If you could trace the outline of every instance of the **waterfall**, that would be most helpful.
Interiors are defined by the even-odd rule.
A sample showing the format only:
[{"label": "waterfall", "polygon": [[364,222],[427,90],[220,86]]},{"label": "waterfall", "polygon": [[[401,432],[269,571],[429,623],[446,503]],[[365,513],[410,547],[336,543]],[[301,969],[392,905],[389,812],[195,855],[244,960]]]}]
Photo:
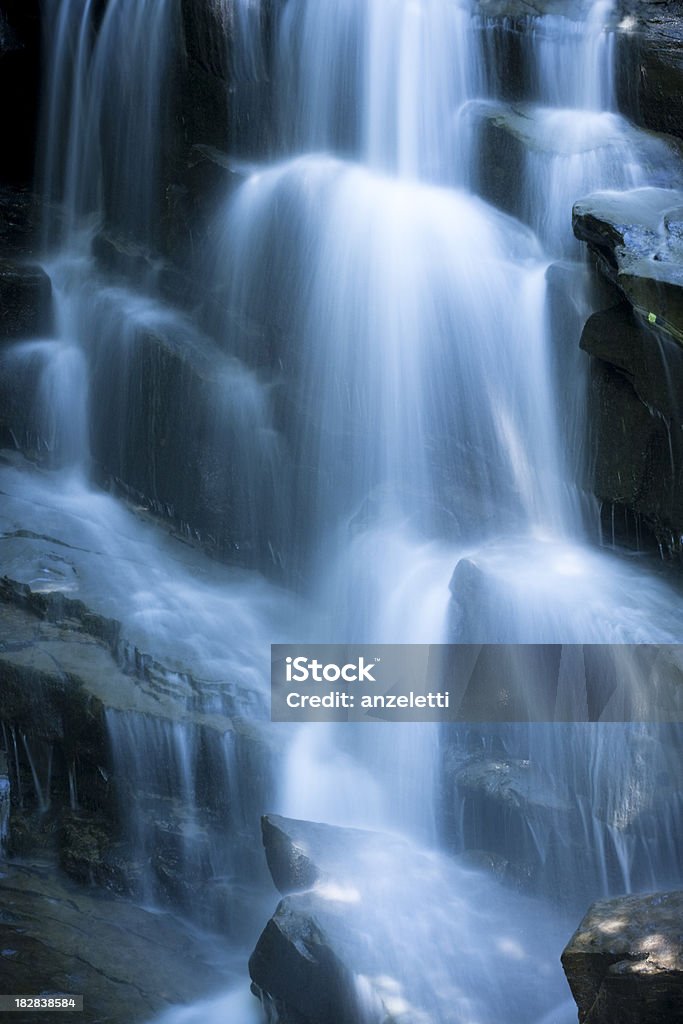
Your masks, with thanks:
[{"label": "waterfall", "polygon": [[[578,193],[675,179],[681,172],[671,146],[640,134],[613,110],[611,3],[590,4],[581,17],[530,18],[525,44],[530,100],[506,105],[486,72],[475,19],[467,5],[445,2],[349,3],[335,6],[290,2],[280,19],[275,87],[280,107],[278,160],[257,168],[228,202],[215,265],[231,265],[226,291],[231,309],[242,321],[270,323],[282,340],[278,354],[290,373],[295,422],[286,426],[297,461],[293,502],[304,514],[307,559],[293,567],[294,579],[304,573],[329,616],[326,639],[609,642],[673,640],[680,634],[675,609],[667,607],[667,583],[638,573],[638,597],[632,567],[586,544],[591,515],[577,489],[578,466],[563,454],[567,436],[577,436],[582,401],[558,402],[561,375],[547,285],[551,260],[574,261],[563,287],[587,311],[591,301],[577,243],[571,235],[571,205]],[[533,763],[555,779],[551,789],[576,795],[547,819],[525,821],[518,841],[547,893],[566,887],[576,849],[565,834],[568,813],[587,855],[567,902],[675,878],[675,854],[667,838],[654,856],[625,801],[648,790],[659,773],[655,729],[537,727],[501,730],[507,757]],[[431,845],[437,841],[435,793],[441,758],[461,749],[467,731],[415,725],[399,729],[301,726],[288,754],[280,810],[293,816],[406,830]],[[390,879],[392,937],[399,961],[417,963],[424,977],[411,983],[428,1003],[424,979],[449,949],[462,948],[463,936],[432,916],[427,934],[404,944],[409,924],[400,917],[404,879]],[[477,199],[492,197],[490,132],[505,131],[519,177],[517,190],[494,199],[534,232]],[[442,985],[433,1020],[501,1019],[497,985],[489,978],[470,989],[489,993],[478,1007]],[[473,843],[481,824],[466,805],[455,844]],[[620,766],[620,788],[607,808],[603,796],[615,762]],[[541,1007],[517,1011],[507,1004],[506,1020],[546,1017]],[[677,820],[681,808],[671,792],[660,809],[663,820]],[[436,898],[415,879],[421,903],[433,906]],[[447,616],[444,595],[452,566],[453,603]],[[578,393],[583,380],[575,360],[569,364]],[[643,757],[631,761],[629,749],[642,744]],[[659,610],[645,625],[642,605]]]},{"label": "waterfall", "polygon": [[[88,568],[72,586],[122,628],[116,654],[134,689],[112,696],[106,716],[122,834],[133,853],[138,897],[191,909],[198,877],[203,886],[200,922],[250,942],[264,893],[257,828],[263,811],[403,833],[414,844],[416,868],[359,881],[366,899],[358,921],[406,984],[397,1011],[420,1008],[429,1024],[524,1024],[572,1019],[557,957],[583,903],[599,894],[681,882],[674,845],[683,809],[672,778],[678,727],[592,725],[467,727],[412,724],[271,726],[267,721],[267,649],[270,642],[497,643],[674,644],[681,638],[676,589],[656,563],[600,548],[596,505],[584,491],[585,370],[578,349],[579,331],[594,303],[586,261],[571,234],[571,205],[585,191],[680,182],[680,159],[665,141],[641,134],[615,109],[613,3],[577,4],[575,14],[527,17],[518,43],[524,99],[510,100],[492,60],[494,27],[473,0],[216,0],[212,5],[230,52],[230,107],[241,126],[222,126],[231,181],[222,188],[201,253],[181,255],[175,277],[169,267],[163,166],[174,157],[172,98],[181,45],[181,5],[175,0],[60,0],[45,13],[47,63],[42,175],[48,205],[43,262],[53,284],[54,336],[19,343],[2,362],[37,381],[30,433],[48,474],[29,478],[3,466],[3,488],[23,529],[39,530],[46,507],[63,542],[88,553]],[[557,913],[451,856],[509,841],[509,851],[529,866],[537,896],[564,899]],[[476,783],[534,765],[537,804],[492,826],[499,807],[482,798]],[[218,1000],[164,1014],[166,1024],[251,1020],[257,1013],[241,989]],[[174,544],[135,510],[143,502],[180,532],[241,568],[226,569]],[[563,707],[580,717],[579,667],[566,663]],[[269,81],[273,136],[263,143],[263,79]],[[371,1024],[379,1013],[367,977],[357,977]],[[237,891],[246,892],[245,924],[229,920]],[[130,505],[95,488],[101,475]]]},{"label": "waterfall", "polygon": [[48,221],[48,242],[71,245],[91,220],[106,218],[124,232],[131,232],[142,245],[151,245],[160,226],[160,163],[164,146],[168,141],[166,101],[170,68],[174,55],[170,41],[177,39],[177,0],[119,0],[107,4],[100,21],[95,0],[71,0],[49,5],[45,21],[47,102],[45,117],[46,147],[42,185],[47,196],[61,203],[57,219]]}]

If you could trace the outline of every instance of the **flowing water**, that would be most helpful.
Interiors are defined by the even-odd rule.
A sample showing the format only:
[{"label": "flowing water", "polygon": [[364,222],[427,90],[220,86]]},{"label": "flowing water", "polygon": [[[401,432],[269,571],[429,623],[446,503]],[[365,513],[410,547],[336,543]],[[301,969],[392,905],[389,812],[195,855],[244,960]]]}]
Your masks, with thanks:
[{"label": "flowing water", "polygon": [[[569,3],[569,16],[528,17],[519,43],[524,102],[507,103],[504,68],[491,62],[494,27],[470,0],[288,0],[277,9],[270,57],[261,34],[263,11],[258,0],[216,3],[233,46],[233,102],[249,122],[251,87],[270,60],[276,129],[269,161],[239,165],[246,178],[216,210],[212,249],[198,258],[228,314],[193,322],[161,299],[153,251],[161,236],[158,168],[171,144],[166,107],[180,26],[176,0],[109,0],[93,43],[91,0],[60,0],[49,12],[44,186],[55,207],[44,237],[56,308],[56,336],[17,345],[10,358],[38,378],[36,433],[56,472],[48,482],[11,480],[15,501],[46,505],[110,563],[100,597],[142,649],[158,657],[170,648],[177,665],[178,717],[168,722],[116,709],[107,721],[124,793],[134,793],[139,776],[154,777],[159,799],[186,805],[184,871],[196,871],[200,748],[182,696],[184,665],[200,680],[199,712],[264,719],[265,659],[270,641],[676,643],[682,638],[676,593],[656,564],[599,548],[598,509],[580,487],[585,381],[577,337],[593,302],[587,269],[571,232],[571,203],[593,189],[676,184],[678,159],[666,143],[638,132],[614,109],[612,3]],[[512,726],[480,731],[423,725],[343,727],[313,724],[276,729],[282,748],[276,793],[253,789],[227,732],[211,754],[216,789],[232,789],[227,816],[207,842],[213,876],[248,879],[250,866],[240,862],[239,837],[266,809],[315,820],[403,831],[429,851],[429,871],[390,870],[379,888],[362,879],[364,918],[404,986],[394,1005],[434,1024],[561,1024],[574,1018],[557,958],[584,905],[600,893],[678,883],[674,842],[682,808],[670,780],[666,739],[653,726]],[[107,432],[124,479],[133,448],[145,444],[135,356],[149,334],[201,354],[214,384],[190,414],[208,418],[226,460],[217,470],[223,497],[235,494],[236,531],[249,549],[275,552],[281,588],[256,575],[189,570],[114,500],[88,484],[92,432]],[[481,755],[536,764],[552,793],[550,814],[526,820],[515,842],[518,855],[534,862],[539,892],[568,904],[555,914],[444,854],[502,838],[456,788],[444,813],[443,762],[465,763],[474,746]],[[103,220],[135,240],[145,269],[134,282],[108,279],[90,252]],[[259,1019],[255,1002],[238,990],[217,1001],[164,1015],[172,1023]],[[491,132],[513,146],[518,176],[494,206],[489,182]],[[154,841],[146,812],[123,802],[129,840],[147,860]],[[270,371],[255,368],[254,350],[235,324],[258,325],[274,337]],[[569,322],[558,323],[557,292],[575,311]],[[648,801],[659,821],[657,840],[642,809]],[[568,668],[566,703],[581,717]],[[367,1020],[377,1017],[376,994],[367,989]],[[227,677],[241,680],[227,699],[220,684]]]}]

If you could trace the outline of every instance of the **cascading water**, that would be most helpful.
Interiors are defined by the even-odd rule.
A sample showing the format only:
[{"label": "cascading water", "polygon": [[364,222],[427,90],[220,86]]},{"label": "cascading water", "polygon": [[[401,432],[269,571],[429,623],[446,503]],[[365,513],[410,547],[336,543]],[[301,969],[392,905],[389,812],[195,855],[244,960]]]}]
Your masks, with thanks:
[{"label": "cascading water", "polygon": [[142,0],[134,5],[124,0],[106,4],[93,45],[93,28],[99,15],[94,0],[71,0],[47,6],[45,26],[48,60],[46,76],[48,101],[45,113],[46,148],[43,178],[45,195],[60,204],[58,216],[47,223],[47,241],[72,247],[91,219],[99,221],[104,214],[125,233],[127,229],[143,245],[152,245],[160,225],[159,167],[166,138],[163,129],[168,77],[175,49],[168,42],[177,38],[178,6],[176,0]]},{"label": "cascading water", "polygon": [[[534,762],[552,783],[551,813],[519,826],[518,846],[536,865],[538,890],[554,895],[561,881],[572,916],[538,924],[546,910],[438,853],[417,850],[415,876],[387,872],[379,889],[365,878],[359,920],[403,978],[402,1009],[419,1007],[431,1024],[562,1022],[574,1016],[555,962],[582,900],[613,890],[677,882],[672,840],[682,811],[674,786],[662,786],[657,809],[664,830],[653,851],[632,794],[647,794],[667,769],[654,727],[501,727],[492,731],[423,725],[307,726],[273,730],[286,747],[278,796],[267,786],[250,791],[226,719],[264,717],[265,645],[282,636],[297,641],[675,643],[681,634],[672,587],[641,562],[598,550],[595,509],[582,492],[567,441],[580,435],[582,402],[559,398],[560,381],[581,390],[578,356],[558,355],[552,288],[576,304],[576,331],[592,307],[587,275],[570,232],[571,204],[581,191],[677,181],[678,160],[665,143],[638,134],[613,108],[611,3],[584,4],[573,15],[528,18],[521,52],[527,83],[525,102],[508,105],[488,45],[491,26],[467,0],[288,0],[278,10],[273,34],[276,129],[271,163],[255,166],[217,214],[211,283],[227,312],[214,341],[160,298],[158,267],[151,255],[161,230],[158,165],[168,144],[164,110],[180,21],[175,0],[110,0],[102,14],[90,0],[61,0],[50,13],[45,193],[59,204],[45,234],[56,305],[56,337],[18,346],[11,358],[38,368],[42,399],[35,430],[64,472],[55,486],[4,474],[15,504],[49,504],[70,537],[108,560],[105,612],[119,618],[136,649],[174,664],[161,687],[175,708],[166,720],[121,706],[107,715],[128,834],[142,864],[153,856],[159,823],[135,791],[141,775],[167,819],[177,812],[174,854],[189,875],[204,857],[215,880],[250,875],[226,829],[248,832],[268,796],[292,816],[403,831],[428,848],[465,849],[465,839],[492,826],[456,784],[444,816],[443,765]],[[149,336],[200,353],[217,402],[209,419],[226,448],[225,493],[245,492],[236,509],[237,531],[255,549],[269,545],[289,593],[253,577],[188,568],[113,500],[87,485],[93,435],[104,434],[124,480],[148,421],[137,388],[136,347]],[[233,106],[249,124],[251,87],[266,61],[260,2],[219,3],[233,45]],[[135,289],[102,273],[90,252],[94,239],[116,249],[118,235],[132,239],[141,270]],[[503,198],[493,196],[486,153],[493,132],[505,132],[518,158],[519,186]],[[163,1018],[175,1022],[249,1019],[256,1011],[239,992]],[[267,378],[236,325],[261,325],[272,339],[280,379]],[[214,799],[212,821],[197,811],[207,757],[228,800]],[[146,898],[158,897],[158,875],[142,885]],[[573,890],[575,858],[580,847],[588,851]],[[367,989],[368,1024],[378,1011]],[[605,797],[617,764],[620,784]],[[198,739],[210,719],[211,740]]]},{"label": "cascading water", "polygon": [[[675,608],[667,610],[666,585],[639,575],[658,620],[642,623],[642,592],[632,601],[632,567],[585,547],[586,516],[564,456],[545,277],[549,258],[579,255],[571,233],[571,204],[582,191],[675,182],[680,171],[670,146],[637,133],[613,111],[612,34],[604,30],[613,4],[588,4],[584,18],[542,17],[529,23],[527,60],[536,106],[505,107],[487,84],[469,6],[450,3],[344,4],[336,8],[291,1],[281,19],[277,89],[281,102],[281,162],[252,175],[228,206],[219,266],[227,264],[231,243],[240,253],[229,282],[230,308],[249,321],[273,319],[284,339],[281,357],[290,369],[302,427],[289,438],[304,473],[295,484],[295,505],[305,511],[308,563],[301,568],[329,614],[328,639],[577,641],[674,640],[680,634]],[[436,731],[424,726],[371,730],[315,725],[302,728],[290,751],[281,809],[292,816],[403,828],[434,841],[435,808],[423,795],[434,792]],[[624,768],[624,793],[636,784],[628,752],[634,738],[623,730],[534,728],[528,741],[512,728],[502,737],[511,757],[535,759],[578,802],[573,816],[588,852],[582,885],[604,892],[675,876],[673,850],[666,843],[653,863],[629,818],[597,809],[611,756]],[[456,186],[464,180],[487,196],[480,153],[483,133],[495,116],[522,150],[520,187],[505,208],[532,226],[540,242]],[[423,974],[411,982],[423,1007],[433,994],[428,965],[471,940],[471,921],[458,930],[432,918],[430,934],[412,942],[413,905],[401,918],[401,879],[395,878],[392,905],[393,943],[403,964],[419,962]],[[548,889],[571,874],[575,848],[528,821],[527,826]],[[453,1009],[453,992],[431,1007],[435,1020],[502,1019],[494,982],[478,982],[489,992],[483,1006]],[[591,303],[578,262],[565,280],[587,312]],[[443,595],[455,563],[453,612],[445,626]],[[506,1005],[508,1021],[543,1015],[528,1003],[522,1011]],[[458,750],[461,733],[442,731],[442,748]],[[663,816],[681,813],[674,793],[668,794]],[[423,905],[433,906],[435,897],[415,883]],[[576,759],[588,759],[589,769],[574,776]]]}]

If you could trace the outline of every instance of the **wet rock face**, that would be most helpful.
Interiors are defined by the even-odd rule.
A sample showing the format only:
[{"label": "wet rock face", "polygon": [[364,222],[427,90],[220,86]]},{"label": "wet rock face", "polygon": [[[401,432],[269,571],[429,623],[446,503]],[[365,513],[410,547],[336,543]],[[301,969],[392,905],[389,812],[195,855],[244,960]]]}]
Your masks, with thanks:
[{"label": "wet rock face", "polygon": [[611,507],[620,506],[644,518],[662,545],[676,549],[683,519],[683,432],[681,428],[682,395],[677,384],[683,371],[683,349],[655,327],[643,322],[626,302],[593,315],[585,324],[580,346],[593,356],[589,405],[594,434],[593,487],[598,496]]},{"label": "wet rock face", "polygon": [[330,939],[326,925],[319,926],[316,915],[317,903],[315,897],[302,895],[282,900],[261,936],[248,965],[253,982],[252,989],[266,1007],[274,1010],[279,1024],[355,1024],[360,1019],[358,1002],[354,996],[352,974],[335,949],[340,943]]},{"label": "wet rock face", "polygon": [[224,987],[227,980],[219,970],[209,965],[209,951],[197,936],[182,928],[172,915],[145,912],[140,908],[84,890],[67,881],[56,879],[53,871],[43,862],[38,868],[23,864],[3,865],[0,894],[3,912],[0,924],[0,972],[4,987],[13,993],[54,992],[84,994],[84,1012],[78,1016],[89,1022],[105,1020],[113,1024],[141,1024],[174,1003],[201,998]]},{"label": "wet rock face", "polygon": [[87,613],[80,622],[65,607],[61,616],[45,608],[40,616],[36,602],[32,611],[30,594],[15,591],[5,577],[0,588],[0,718],[3,740],[7,748],[12,796],[7,842],[10,853],[28,857],[38,850],[53,851],[67,871],[84,882],[101,884],[119,891],[133,892],[132,879],[107,855],[118,839],[117,809],[111,779],[112,769],[101,700],[87,690],[86,678],[98,678],[105,684],[130,683],[117,667],[107,644],[87,630]]},{"label": "wet rock face", "polygon": [[[7,780],[11,783],[11,810],[6,821],[6,847],[15,856],[54,855],[67,875],[86,885],[95,884],[120,895],[140,897],[152,887],[160,903],[183,908],[188,915],[225,933],[240,934],[257,910],[257,897],[245,882],[214,880],[213,847],[227,820],[234,829],[236,814],[221,791],[193,809],[163,792],[162,783],[174,765],[167,763],[132,790],[112,749],[107,720],[114,706],[151,710],[160,702],[165,684],[160,675],[158,698],[153,697],[144,679],[120,667],[115,654],[118,645],[116,623],[106,621],[75,601],[51,602],[23,594],[4,580],[0,589],[0,742],[8,748]],[[209,729],[198,733],[207,778],[215,775],[221,756]],[[144,822],[149,841],[141,842],[129,820],[136,807]],[[238,739],[238,757],[248,765],[251,754],[249,741]],[[0,831],[7,802],[0,786]],[[173,723],[160,720],[159,728],[172,735]],[[242,835],[245,857],[250,857],[249,836]],[[259,879],[253,871],[241,870],[242,878]]]},{"label": "wet rock face", "polygon": [[41,334],[46,324],[45,312],[48,307],[51,291],[50,281],[46,273],[37,266],[25,265],[17,261],[0,258],[0,341],[21,339]]},{"label": "wet rock face", "polygon": [[577,822],[577,813],[562,783],[550,777],[532,761],[501,755],[474,753],[464,754],[451,749],[446,755],[444,793],[448,803],[445,809],[446,834],[464,845],[467,859],[475,864],[480,864],[514,886],[538,888],[540,873],[553,868],[550,863],[542,863],[533,836],[542,835],[547,839],[545,853],[551,863],[556,855],[554,836],[568,823]]},{"label": "wet rock face", "polygon": [[602,502],[602,527],[606,537],[619,543],[633,543],[633,530],[638,546],[654,543],[670,553],[679,553],[682,519],[681,462],[672,463],[671,451],[680,452],[680,429],[675,425],[672,432],[661,414],[654,413],[643,404],[625,377],[608,364],[596,361],[591,370],[589,408],[594,434],[592,488]]},{"label": "wet rock face", "polygon": [[37,126],[40,71],[40,0],[4,0],[0,14],[0,96],[13,98],[4,104],[3,125],[3,150],[1,180],[17,183],[28,183],[33,176],[35,152],[34,139]]},{"label": "wet rock face", "polygon": [[683,251],[683,192],[672,189],[652,188],[639,188],[624,193],[600,192],[574,203],[573,224],[576,237],[587,243],[598,259],[601,271],[614,282],[634,309],[651,323],[683,344],[683,269],[680,262]]},{"label": "wet rock face", "polygon": [[[26,529],[25,510],[12,504],[9,478],[4,476],[0,531],[3,577],[0,581],[0,749],[7,752],[7,773],[0,764],[0,777],[10,782],[11,807],[8,822],[0,807],[0,831],[6,823],[6,850],[14,856],[52,856],[72,879],[124,895],[152,898],[226,934],[241,936],[263,917],[259,903],[265,871],[256,855],[258,848],[257,820],[248,818],[249,800],[259,806],[270,791],[272,751],[265,731],[238,716],[248,697],[246,681],[230,698],[221,684],[223,714],[216,710],[216,692],[204,678],[200,686],[173,658],[166,642],[159,657],[137,646],[125,624],[113,617],[108,591],[99,584],[113,569],[110,555],[75,542],[59,514],[49,515],[51,537]],[[237,792],[232,780],[239,776],[250,781]],[[179,558],[189,555],[184,545],[174,548]],[[226,842],[226,834],[240,839]]]},{"label": "wet rock face", "polygon": [[622,194],[598,193],[574,204],[574,233],[590,247],[603,274],[620,291],[623,301],[590,317],[585,325],[580,346],[593,357],[590,404],[594,440],[593,489],[609,508],[622,507],[641,517],[663,547],[678,551],[683,530],[683,396],[679,384],[683,362],[683,275],[681,271],[681,216],[683,193],[667,189],[638,189]]},{"label": "wet rock face", "polygon": [[683,917],[683,893],[677,891],[641,896],[627,896],[597,902],[591,907],[562,954],[562,963],[579,1010],[580,1024],[679,1024],[683,1019],[683,938],[681,934],[681,921]]},{"label": "wet rock face", "polygon": [[[275,496],[258,452],[247,465],[242,429],[257,429],[249,422],[245,425],[232,413],[230,388],[249,387],[250,381],[230,379],[231,366],[214,344],[204,337],[143,329],[136,330],[124,355],[114,347],[99,343],[92,368],[92,392],[102,397],[92,415],[92,449],[101,482],[120,488],[121,492],[170,520],[181,533],[195,537],[205,549],[234,563],[267,569],[273,565],[273,550],[283,551],[282,522],[274,519],[266,532],[255,529],[252,501],[264,508],[276,508]],[[250,468],[265,482],[262,493],[249,493]],[[126,425],[119,431],[111,429],[117,423]]]},{"label": "wet rock face", "polygon": [[292,819],[276,815],[266,815],[261,819],[262,837],[269,869],[276,886],[283,895],[312,888],[316,884],[348,882],[357,873],[361,862],[369,862],[373,856],[407,854],[410,846],[403,840],[380,833],[353,828],[344,828],[321,823]]},{"label": "wet rock face", "polygon": [[15,343],[24,339],[47,336],[51,328],[51,282],[42,268],[35,262],[38,250],[38,224],[41,208],[37,197],[25,188],[0,187],[0,444],[10,447],[29,447],[31,443],[31,420],[37,381],[31,367],[18,374],[12,354]]},{"label": "wet rock face", "polygon": [[[316,865],[315,858],[310,849],[307,837],[318,828],[325,828],[308,822],[303,824],[272,815],[262,817],[262,834],[269,869],[276,886],[282,894],[311,887],[319,878],[319,869]],[[300,842],[296,840],[297,828],[303,828]]]},{"label": "wet rock face", "polygon": [[680,96],[683,86],[683,52],[681,48],[683,29],[681,18],[683,7],[679,0],[621,0],[619,7],[623,28],[618,37],[617,67],[617,89],[619,106],[624,109],[639,123],[649,128],[683,137],[683,112],[680,104],[674,98]]},{"label": "wet rock face", "polygon": [[[211,231],[216,205],[235,184],[226,153],[251,158],[263,158],[273,145],[271,44],[276,14],[282,0],[264,0],[247,11],[248,20],[241,26],[236,6],[223,0],[182,0],[180,7],[180,42],[171,73],[170,92],[173,98],[173,131],[166,162],[163,187],[165,202],[163,249],[173,262],[182,264],[196,248],[196,240],[202,233]],[[193,304],[204,283],[194,267],[188,266],[193,278],[193,294],[188,300]],[[248,68],[240,68],[240,54],[244,49],[259,55]],[[254,33],[252,40],[241,40],[241,30]]]}]

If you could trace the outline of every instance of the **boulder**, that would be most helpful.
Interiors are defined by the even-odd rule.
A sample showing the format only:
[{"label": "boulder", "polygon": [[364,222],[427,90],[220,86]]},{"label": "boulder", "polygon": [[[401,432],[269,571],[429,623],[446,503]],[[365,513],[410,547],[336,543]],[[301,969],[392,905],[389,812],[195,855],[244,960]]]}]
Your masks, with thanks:
[{"label": "boulder", "polygon": [[527,126],[521,107],[506,107],[497,103],[481,101],[473,103],[468,107],[467,116],[474,124],[478,135],[477,160],[474,170],[476,187],[482,197],[500,209],[517,217],[523,216],[522,197],[519,189],[510,187],[512,183],[524,180],[526,157],[529,140],[523,129]]},{"label": "boulder", "polygon": [[625,896],[596,902],[589,910],[562,954],[562,962],[573,995],[578,1005],[580,1024],[679,1024],[683,1019],[683,892],[675,891],[647,895]]},{"label": "boulder", "polygon": [[264,815],[261,821],[263,842],[269,869],[275,885],[283,895],[310,889],[317,883],[348,881],[356,875],[363,863],[370,862],[373,858],[406,855],[410,848],[409,844],[398,838],[381,833],[352,828],[340,828],[326,824],[287,818],[276,815]]},{"label": "boulder", "polygon": [[[261,821],[267,860],[277,886],[286,894],[262,933],[249,962],[253,991],[283,1024],[354,1024],[365,1019],[404,1024],[423,1024],[435,1018],[426,1011],[448,1000],[450,983],[457,992],[453,974],[456,946],[452,931],[459,929],[458,909],[467,914],[459,898],[461,875],[450,876],[453,866],[396,835],[267,815]],[[438,899],[457,902],[437,924],[433,909]],[[437,943],[439,962],[425,963],[422,943]],[[440,992],[429,991],[440,968],[451,973]],[[434,929],[444,929],[440,939],[434,939]]]},{"label": "boulder", "polygon": [[382,949],[372,948],[362,938],[363,901],[357,885],[369,866],[412,860],[415,853],[407,842],[384,834],[268,815],[262,818],[262,832],[267,861],[275,884],[286,895],[262,933],[249,962],[253,990],[265,1006],[273,1008],[280,1024],[356,1024],[363,1014],[358,975],[381,977]]},{"label": "boulder", "polygon": [[361,1017],[362,1009],[354,984],[354,972],[345,961],[351,950],[345,948],[344,930],[334,913],[321,914],[320,902],[314,895],[302,894],[281,901],[275,913],[266,926],[249,961],[252,989],[266,1007],[273,1007],[279,1024],[355,1024]]},{"label": "boulder", "polygon": [[672,189],[646,187],[622,192],[597,192],[575,203],[573,211],[573,226],[576,237],[587,243],[597,258],[601,271],[614,282],[637,313],[677,341],[683,344],[683,266],[681,262],[683,213],[683,192]]}]

